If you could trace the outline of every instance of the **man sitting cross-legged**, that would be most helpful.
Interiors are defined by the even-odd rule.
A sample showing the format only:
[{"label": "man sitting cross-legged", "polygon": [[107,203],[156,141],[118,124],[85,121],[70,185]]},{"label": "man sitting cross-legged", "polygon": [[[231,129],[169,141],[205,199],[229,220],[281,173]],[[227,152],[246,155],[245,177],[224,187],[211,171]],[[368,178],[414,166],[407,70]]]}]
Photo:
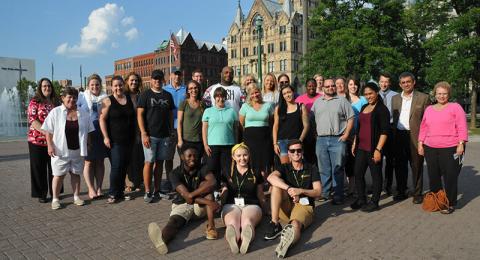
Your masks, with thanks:
[{"label": "man sitting cross-legged", "polygon": [[[281,258],[285,257],[287,251],[291,245],[298,241],[300,237],[302,228],[306,228],[312,223],[314,215],[314,198],[320,196],[321,192],[320,176],[316,166],[303,162],[303,146],[300,140],[290,140],[288,146],[288,155],[291,163],[284,164],[276,171],[269,175],[268,180],[272,184],[271,199],[271,213],[272,219],[269,225],[269,229],[263,237],[267,240],[272,240],[281,235],[281,240],[276,249],[276,253],[277,257]],[[282,229],[279,220],[281,220],[289,223]]]},{"label": "man sitting cross-legged", "polygon": [[206,239],[217,239],[217,233],[214,222],[214,212],[221,207],[214,199],[212,193],[216,185],[215,176],[199,164],[197,148],[185,145],[181,149],[181,164],[171,172],[170,179],[172,186],[177,191],[177,195],[172,202],[172,210],[168,221],[165,227],[161,231],[157,224],[153,222],[149,224],[148,229],[149,236],[158,252],[165,255],[168,251],[167,244],[173,239],[181,227],[185,225],[192,217],[203,217],[207,214],[208,222],[206,232]]}]

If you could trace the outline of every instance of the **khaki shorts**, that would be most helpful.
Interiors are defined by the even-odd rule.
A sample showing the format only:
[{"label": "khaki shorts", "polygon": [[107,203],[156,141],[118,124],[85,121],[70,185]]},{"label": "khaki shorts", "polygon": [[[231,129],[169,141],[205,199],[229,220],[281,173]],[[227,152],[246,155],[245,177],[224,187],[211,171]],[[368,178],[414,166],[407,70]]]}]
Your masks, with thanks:
[{"label": "khaki shorts", "polygon": [[282,203],[281,207],[279,211],[279,216],[280,220],[289,224],[292,220],[296,220],[302,224],[305,229],[312,223],[314,215],[313,206],[309,205],[302,205],[299,203],[295,203],[289,199],[285,199]]},{"label": "khaki shorts", "polygon": [[181,204],[178,204],[172,203],[172,209],[170,215],[170,216],[177,215],[181,216],[182,217],[187,221],[189,221],[192,217],[199,218],[204,218],[206,215],[206,207],[201,207],[197,204],[193,204],[193,205],[185,203]]},{"label": "khaki shorts", "polygon": [[78,175],[82,174],[84,166],[84,157],[80,156],[80,149],[75,150],[69,150],[69,157],[64,157],[56,156],[51,158],[52,172],[53,176],[63,176],[70,172],[70,173]]}]

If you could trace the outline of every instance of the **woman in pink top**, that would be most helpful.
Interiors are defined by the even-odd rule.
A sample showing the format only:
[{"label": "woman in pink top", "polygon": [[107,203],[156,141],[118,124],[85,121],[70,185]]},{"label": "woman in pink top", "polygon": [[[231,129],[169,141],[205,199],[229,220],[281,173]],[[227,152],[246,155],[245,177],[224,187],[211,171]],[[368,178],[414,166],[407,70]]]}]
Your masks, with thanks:
[{"label": "woman in pink top", "polygon": [[449,208],[441,211],[444,214],[449,214],[453,212],[455,208],[457,200],[457,196],[458,176],[462,167],[465,143],[468,139],[466,116],[464,111],[459,104],[448,102],[452,88],[448,82],[440,82],[435,85],[434,90],[435,96],[437,103],[426,108],[420,127],[418,153],[425,156],[428,171],[430,187],[430,191],[436,192],[444,187],[449,203]]}]

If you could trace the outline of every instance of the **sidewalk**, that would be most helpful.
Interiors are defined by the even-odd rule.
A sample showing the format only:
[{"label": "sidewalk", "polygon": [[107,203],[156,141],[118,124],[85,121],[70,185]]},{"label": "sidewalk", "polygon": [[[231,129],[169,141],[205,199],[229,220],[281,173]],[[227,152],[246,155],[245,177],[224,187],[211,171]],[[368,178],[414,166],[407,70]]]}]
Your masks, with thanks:
[{"label": "sidewalk", "polygon": [[[105,199],[90,202],[84,207],[74,206],[68,176],[65,182],[66,193],[62,200],[66,207],[57,211],[50,210],[50,204],[40,204],[30,197],[28,150],[26,141],[0,142],[0,259],[156,259],[160,258],[147,236],[147,224],[155,220],[161,227],[166,223],[170,209],[170,201],[160,201],[150,204],[144,204],[141,193],[133,200],[107,206]],[[413,205],[410,199],[399,203],[394,203],[391,198],[382,197],[380,211],[372,213],[351,212],[347,204],[340,206],[333,206],[327,203],[317,204],[315,221],[304,233],[299,243],[289,251],[288,258],[294,259],[477,259],[480,252],[480,198],[480,173],[480,142],[472,140],[468,147],[465,164],[459,179],[459,194],[458,209],[451,215],[423,212],[420,205]],[[215,241],[207,241],[204,237],[205,221],[194,221],[188,224],[169,245],[170,253],[163,259],[223,259],[232,257],[224,236],[223,224],[219,218],[216,222],[221,238]],[[256,231],[257,235],[247,255],[235,257],[246,259],[273,259],[277,241],[264,242],[262,238],[268,220],[264,218]],[[108,166],[104,187],[108,187]],[[87,191],[82,179],[82,191]],[[425,186],[429,182],[425,175]]]}]

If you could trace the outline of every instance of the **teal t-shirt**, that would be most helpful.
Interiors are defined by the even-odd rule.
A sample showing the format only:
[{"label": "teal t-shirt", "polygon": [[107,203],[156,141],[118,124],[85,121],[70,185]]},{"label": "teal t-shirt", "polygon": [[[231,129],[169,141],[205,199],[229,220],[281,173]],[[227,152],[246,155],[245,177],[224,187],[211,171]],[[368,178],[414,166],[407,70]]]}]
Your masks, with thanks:
[{"label": "teal t-shirt", "polygon": [[257,111],[247,103],[244,103],[241,108],[239,112],[240,115],[245,117],[245,128],[252,127],[262,127],[269,126],[269,117],[273,114],[273,110],[274,108],[273,103],[267,102],[265,102],[259,111]]},{"label": "teal t-shirt", "polygon": [[235,139],[234,132],[235,122],[238,121],[238,116],[234,109],[230,107],[220,108],[215,107],[211,107],[206,109],[201,120],[208,123],[208,127],[207,138],[208,145],[235,145]]}]

